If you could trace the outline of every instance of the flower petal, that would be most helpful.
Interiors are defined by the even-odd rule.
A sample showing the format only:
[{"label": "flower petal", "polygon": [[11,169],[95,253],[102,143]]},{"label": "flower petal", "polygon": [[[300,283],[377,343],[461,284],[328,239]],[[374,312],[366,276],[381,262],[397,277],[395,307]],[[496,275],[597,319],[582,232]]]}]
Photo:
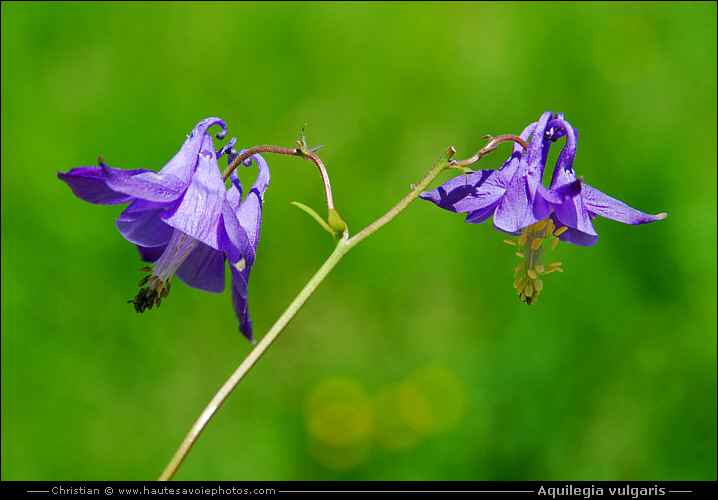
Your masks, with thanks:
[{"label": "flower petal", "polygon": [[635,209],[620,201],[607,195],[596,189],[586,184],[583,184],[582,191],[582,197],[586,208],[592,213],[621,222],[634,225],[648,223],[663,219],[667,217],[667,213],[662,213],[655,215],[647,214]]},{"label": "flower petal", "polygon": [[[257,163],[259,168],[257,177],[250,191],[249,191],[242,202],[237,206],[240,188],[230,188],[227,198],[231,206],[235,209],[235,213],[240,226],[244,231],[249,245],[242,254],[249,268],[253,263],[256,249],[260,233],[262,214],[262,206],[264,198],[264,193],[269,186],[270,178],[270,174],[268,166],[265,160],[260,155],[253,155],[252,157]],[[232,175],[233,186],[239,182],[235,170]]]},{"label": "flower petal", "polygon": [[589,247],[594,246],[597,242],[598,238],[598,234],[590,234],[586,232],[580,231],[570,226],[564,233],[559,236],[560,241],[570,243],[579,246]]},{"label": "flower petal", "polygon": [[250,342],[255,343],[252,333],[252,323],[248,311],[247,296],[248,282],[250,267],[244,267],[245,263],[243,259],[229,266],[232,274],[232,300],[235,313],[239,321],[239,330]]},{"label": "flower petal", "polygon": [[214,249],[200,242],[198,245],[180,266],[177,270],[175,274],[182,282],[191,287],[201,290],[214,293],[220,293],[224,290],[225,284],[225,257],[223,252]]},{"label": "flower petal", "polygon": [[252,334],[252,324],[248,310],[247,298],[249,274],[253,265],[261,227],[262,206],[265,192],[269,185],[270,179],[269,169],[264,159],[257,154],[251,157],[257,163],[259,168],[257,178],[245,199],[241,200],[242,189],[236,170],[232,174],[231,178],[232,186],[227,194],[226,208],[232,211],[238,227],[232,228],[232,217],[225,217],[225,225],[229,237],[237,249],[238,255],[229,254],[232,277],[232,295],[233,307],[239,321],[239,330],[250,342],[255,343]]},{"label": "flower petal", "polygon": [[[126,203],[132,201],[133,197],[121,192],[116,191],[112,189],[105,183],[105,179],[101,167],[87,167],[74,168],[67,172],[57,172],[58,178],[67,184],[78,198],[94,204],[105,205],[110,205]],[[146,172],[150,172],[147,170],[135,170],[134,173]]]},{"label": "flower petal", "polygon": [[156,203],[143,200],[136,200],[116,219],[116,226],[118,230],[124,238],[133,243],[146,247],[154,247],[166,244],[169,242],[174,229],[166,224],[160,217],[160,214],[164,212],[167,208],[151,208]]},{"label": "flower petal", "polygon": [[158,202],[168,202],[177,199],[187,187],[175,175],[145,170],[132,170],[128,171],[102,166],[102,174],[108,187],[118,192],[126,194],[135,198]]},{"label": "flower petal", "polygon": [[537,123],[531,125],[525,129],[522,135],[530,133],[531,137],[528,148],[521,158],[519,164],[498,205],[494,217],[494,226],[502,231],[513,234],[547,216],[550,212],[550,206],[538,192],[541,181],[550,143],[545,136],[546,127],[552,116],[551,112],[547,110],[541,117]]},{"label": "flower petal", "polygon": [[[557,127],[558,129],[552,136],[551,140],[555,142],[560,137],[566,134],[566,142],[560,153],[555,166],[550,184],[550,189],[557,185],[565,183],[569,180],[575,180],[575,176],[573,168],[577,147],[578,131],[573,128],[568,122],[563,119],[563,116],[560,112],[555,119],[549,122],[548,127]],[[567,179],[566,175],[570,173],[571,178]]]},{"label": "flower petal", "polygon": [[254,251],[244,228],[242,228],[237,218],[236,211],[232,206],[229,201],[225,200],[222,207],[224,227],[229,241],[225,250],[228,259],[232,262],[236,262],[244,255],[249,254],[253,255]]},{"label": "flower petal", "polygon": [[550,141],[546,139],[545,134],[548,122],[552,117],[552,111],[545,111],[542,115],[532,131],[528,149],[524,154],[521,160],[524,167],[528,169],[530,175],[537,176],[540,182],[547,158]]},{"label": "flower petal", "polygon": [[208,245],[217,250],[225,250],[227,243],[226,233],[222,219],[222,207],[226,197],[225,187],[219,170],[211,134],[204,134],[203,149],[199,153],[197,167],[184,195],[174,207],[161,214],[162,220],[170,226]]},{"label": "flower petal", "polygon": [[166,244],[156,247],[145,247],[137,244],[137,248],[139,253],[142,261],[152,263],[156,262],[162,255],[168,244]]},{"label": "flower petal", "polygon": [[487,206],[481,209],[475,211],[468,214],[465,220],[466,223],[471,223],[478,224],[483,222],[487,220],[493,215],[498,204],[499,200],[495,203]]},{"label": "flower petal", "polygon": [[529,217],[531,211],[530,200],[531,194],[525,177],[523,178],[514,178],[499,203],[494,214],[494,226],[501,230],[510,233],[514,233],[529,225],[524,223]]},{"label": "flower petal", "polygon": [[197,167],[197,161],[201,150],[206,149],[204,143],[207,130],[212,126],[217,124],[221,126],[224,134],[227,130],[226,125],[223,120],[214,117],[202,120],[198,123],[187,138],[178,152],[162,169],[159,173],[174,175],[185,186],[189,185],[192,177]]},{"label": "flower petal", "polygon": [[466,213],[484,209],[489,206],[493,206],[503,194],[507,183],[499,170],[480,170],[469,174],[455,177],[433,190],[419,194],[420,198],[430,201],[442,208],[457,213]]},{"label": "flower petal", "polygon": [[[598,235],[593,226],[591,220],[591,215],[585,208],[581,196],[577,196],[567,200],[563,203],[553,205],[556,217],[559,222],[556,226],[568,226],[568,230],[560,236],[560,240],[572,243],[581,246],[593,246],[597,241]],[[586,184],[582,184],[582,192],[587,186]]]}]

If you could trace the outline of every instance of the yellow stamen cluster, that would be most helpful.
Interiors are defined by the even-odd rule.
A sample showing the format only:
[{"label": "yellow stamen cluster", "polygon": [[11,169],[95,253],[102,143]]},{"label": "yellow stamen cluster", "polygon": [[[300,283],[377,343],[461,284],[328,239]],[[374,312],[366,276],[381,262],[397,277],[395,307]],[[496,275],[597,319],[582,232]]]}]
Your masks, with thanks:
[{"label": "yellow stamen cluster", "polygon": [[[523,229],[517,241],[507,239],[503,241],[519,248],[516,255],[523,260],[516,267],[514,273],[515,280],[513,285],[519,295],[521,300],[529,305],[536,301],[537,297],[543,288],[543,282],[539,277],[556,271],[563,272],[561,268],[561,262],[552,262],[544,265],[543,253],[553,252],[559,241],[558,236],[569,229],[565,226],[556,229],[553,219],[547,218]],[[552,240],[547,250],[543,243],[545,239]]]}]

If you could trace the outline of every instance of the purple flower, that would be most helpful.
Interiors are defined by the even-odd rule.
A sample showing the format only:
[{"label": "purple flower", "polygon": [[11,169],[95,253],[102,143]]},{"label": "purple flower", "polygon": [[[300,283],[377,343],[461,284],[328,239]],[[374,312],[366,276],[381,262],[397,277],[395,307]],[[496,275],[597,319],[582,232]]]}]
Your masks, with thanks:
[{"label": "purple flower", "polygon": [[[522,300],[530,305],[544,286],[539,276],[555,271],[561,271],[560,262],[545,263],[543,253],[554,249],[559,240],[582,246],[593,246],[597,241],[598,236],[591,222],[597,215],[630,224],[637,225],[664,219],[668,214],[650,215],[636,210],[582,182],[582,178],[577,178],[573,169],[578,133],[560,114],[554,115],[547,110],[538,121],[525,128],[520,137],[526,141],[531,137],[527,150],[522,153],[523,147],[515,143],[512,155],[499,170],[481,170],[452,179],[436,189],[420,194],[422,198],[433,202],[440,207],[456,213],[467,213],[466,222],[481,223],[493,216],[494,227],[509,234],[519,235],[518,241],[504,240],[519,247],[517,254],[523,260],[516,268],[514,285]],[[549,188],[543,186],[542,179],[551,143],[565,136],[566,142],[558,157]],[[552,239],[548,250],[543,243],[544,239]]]},{"label": "purple flower", "polygon": [[247,286],[250,269],[254,262],[260,229],[263,194],[269,184],[270,174],[266,163],[260,155],[254,155],[244,163],[248,166],[253,158],[259,167],[258,178],[242,202],[242,188],[235,169],[231,176],[231,186],[227,191],[216,159],[227,152],[230,162],[238,155],[233,148],[234,138],[216,154],[212,137],[207,131],[213,124],[222,126],[221,138],[226,134],[226,124],[219,118],[208,118],[198,123],[179,151],[160,172],[143,169],[125,170],[109,167],[100,159],[100,167],[81,167],[57,174],[59,179],[67,183],[75,195],[88,202],[103,205],[131,203],[117,219],[116,226],[124,238],[137,245],[141,258],[152,264],[141,270],[151,273],[138,283],[142,288],[132,302],[137,313],[161,304],[161,299],[168,295],[172,276],[176,274],[181,281],[194,288],[220,294],[225,286],[224,260],[229,260],[232,277],[232,300],[242,334],[253,342],[251,321],[247,309]]}]

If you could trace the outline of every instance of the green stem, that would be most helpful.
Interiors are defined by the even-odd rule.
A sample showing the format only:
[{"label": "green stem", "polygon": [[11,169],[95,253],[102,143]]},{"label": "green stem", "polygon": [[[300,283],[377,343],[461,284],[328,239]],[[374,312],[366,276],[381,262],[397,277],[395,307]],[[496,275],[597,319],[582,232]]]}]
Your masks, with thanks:
[{"label": "green stem", "polygon": [[448,165],[449,160],[455,152],[454,148],[449,148],[420,183],[386,214],[351,238],[345,231],[332,253],[267,333],[228,379],[213,398],[192,427],[187,435],[159,478],[159,480],[170,480],[174,475],[195,442],[210,419],[253,366],[264,354],[286,326],[307,301],[326,277],[346,254],[361,241],[378,230],[392,220],[413,202]]},{"label": "green stem", "polygon": [[173,476],[207,423],[239,383],[270,346],[336,265],[348,251],[346,247],[346,232],[345,235],[325,262],[305,286],[267,333],[223,385],[207,406],[190,430],[173,457],[159,478],[159,480],[170,480]]}]

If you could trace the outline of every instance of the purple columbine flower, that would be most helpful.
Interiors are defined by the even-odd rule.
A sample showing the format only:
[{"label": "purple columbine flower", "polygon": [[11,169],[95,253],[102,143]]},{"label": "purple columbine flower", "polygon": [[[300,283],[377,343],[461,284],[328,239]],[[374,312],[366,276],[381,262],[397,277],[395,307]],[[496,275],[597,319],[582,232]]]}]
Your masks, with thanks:
[{"label": "purple columbine flower", "polygon": [[[547,110],[538,121],[526,127],[520,137],[525,141],[531,140],[526,151],[519,144],[515,144],[512,155],[499,170],[481,170],[454,178],[435,189],[421,194],[421,198],[431,201],[441,208],[458,213],[467,213],[466,222],[481,223],[493,216],[494,227],[506,233],[519,236],[518,241],[503,240],[519,247],[516,253],[523,261],[516,267],[514,285],[522,301],[530,305],[535,301],[543,286],[540,276],[561,270],[561,262],[546,262],[544,253],[552,251],[560,240],[582,246],[593,246],[597,241],[598,236],[591,222],[597,215],[630,224],[637,225],[664,219],[668,214],[650,215],[636,210],[582,182],[582,178],[577,178],[573,168],[577,144],[578,132],[566,121],[561,113],[554,115]],[[566,141],[555,166],[549,188],[543,186],[542,179],[551,143],[565,136]],[[544,245],[545,238],[551,240],[550,245]]]},{"label": "purple columbine flower", "polygon": [[259,167],[258,178],[242,202],[242,188],[235,169],[231,176],[231,186],[227,191],[216,160],[226,152],[231,162],[236,156],[233,139],[219,151],[215,152],[212,136],[207,131],[212,125],[220,125],[223,131],[217,136],[222,139],[226,133],[226,124],[220,118],[208,118],[198,123],[179,151],[160,172],[145,169],[125,170],[109,167],[100,159],[100,167],[81,167],[57,174],[59,179],[66,182],[76,196],[93,204],[108,205],[131,203],[117,219],[116,226],[124,238],[137,245],[142,260],[153,263],[140,271],[151,273],[138,283],[141,288],[134,300],[130,301],[139,313],[158,305],[169,294],[171,277],[176,274],[181,281],[194,288],[215,293],[222,293],[225,283],[224,261],[229,260],[232,277],[232,298],[241,333],[253,343],[252,325],[247,309],[247,284],[251,267],[254,262],[260,229],[263,194],[269,184],[269,170],[262,156],[254,155],[244,163],[248,166],[253,158]]}]

